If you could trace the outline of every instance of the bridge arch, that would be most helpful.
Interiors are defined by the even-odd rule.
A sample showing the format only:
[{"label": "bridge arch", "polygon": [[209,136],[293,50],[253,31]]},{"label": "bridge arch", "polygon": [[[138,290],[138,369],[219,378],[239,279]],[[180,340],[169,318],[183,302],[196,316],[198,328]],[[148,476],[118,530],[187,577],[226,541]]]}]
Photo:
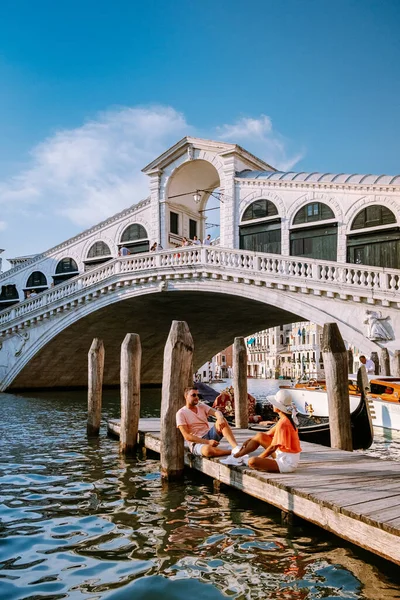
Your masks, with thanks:
[{"label": "bridge arch", "polygon": [[115,293],[98,294],[90,301],[79,304],[75,309],[59,313],[56,317],[44,321],[40,328],[28,330],[25,347],[2,382],[2,388],[20,389],[26,387],[50,387],[86,386],[87,380],[87,355],[93,336],[104,339],[106,350],[105,384],[117,384],[119,375],[119,355],[120,345],[126,333],[132,331],[141,335],[143,350],[143,383],[161,382],[163,348],[173,319],[187,321],[195,341],[195,367],[202,364],[223,347],[228,346],[236,335],[245,335],[280,324],[303,320],[310,320],[320,325],[333,320],[337,321],[345,339],[367,352],[377,348],[376,344],[367,340],[352,317],[339,303],[336,314],[332,314],[333,304],[320,297],[310,302],[308,296],[257,286],[244,281],[236,282],[210,278],[200,280],[197,276],[186,279],[178,278],[164,286],[150,278],[146,283],[125,285]]}]

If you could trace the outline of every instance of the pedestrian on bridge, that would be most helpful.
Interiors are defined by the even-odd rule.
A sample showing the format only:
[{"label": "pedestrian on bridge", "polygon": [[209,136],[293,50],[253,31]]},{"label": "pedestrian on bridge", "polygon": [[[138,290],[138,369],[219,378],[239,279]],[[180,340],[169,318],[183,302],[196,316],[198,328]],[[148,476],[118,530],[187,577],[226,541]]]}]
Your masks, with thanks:
[{"label": "pedestrian on bridge", "polygon": [[211,245],[211,236],[209,233],[206,238],[203,241],[203,245]]},{"label": "pedestrian on bridge", "polygon": [[[176,414],[176,424],[183,436],[192,454],[199,456],[212,457],[218,457],[227,456],[235,452],[239,452],[240,448],[229,425],[221,412],[203,403],[199,403],[199,395],[196,387],[189,387],[184,390],[185,406],[178,410]],[[232,451],[218,448],[220,441],[224,436],[232,447]],[[210,415],[216,417],[216,424],[210,427],[208,421]]]}]

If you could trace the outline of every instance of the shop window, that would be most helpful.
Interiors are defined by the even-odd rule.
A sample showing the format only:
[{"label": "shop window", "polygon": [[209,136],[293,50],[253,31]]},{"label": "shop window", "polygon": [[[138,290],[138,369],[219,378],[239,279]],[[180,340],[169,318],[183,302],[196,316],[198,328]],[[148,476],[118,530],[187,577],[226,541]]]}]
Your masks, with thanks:
[{"label": "shop window", "polygon": [[330,207],[322,203],[317,202],[308,204],[300,209],[296,214],[293,223],[295,225],[313,222],[323,220],[332,219],[336,217]]}]

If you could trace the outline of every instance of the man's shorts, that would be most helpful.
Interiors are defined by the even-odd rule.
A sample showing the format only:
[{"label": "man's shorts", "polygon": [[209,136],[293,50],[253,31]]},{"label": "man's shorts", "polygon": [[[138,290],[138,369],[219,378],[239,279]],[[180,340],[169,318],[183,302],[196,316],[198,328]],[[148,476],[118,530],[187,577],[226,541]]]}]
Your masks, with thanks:
[{"label": "man's shorts", "polygon": [[[218,433],[214,424],[205,435],[202,436],[202,439],[209,440],[215,440],[219,442],[223,437],[223,435]],[[189,442],[188,445],[191,453],[198,456],[202,456],[202,452],[201,450],[204,444],[192,442]]]},{"label": "man's shorts", "polygon": [[276,450],[276,457],[275,459],[278,465],[279,471],[281,473],[287,473],[294,472],[298,466],[300,459],[300,453],[289,453],[283,452],[279,450]]}]

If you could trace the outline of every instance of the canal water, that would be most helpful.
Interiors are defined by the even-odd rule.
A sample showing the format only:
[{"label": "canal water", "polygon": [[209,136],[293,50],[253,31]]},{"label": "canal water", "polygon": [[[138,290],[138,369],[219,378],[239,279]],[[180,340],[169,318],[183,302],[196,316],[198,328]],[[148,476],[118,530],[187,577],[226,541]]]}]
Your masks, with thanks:
[{"label": "canal water", "polygon": [[[237,599],[371,599],[375,600],[400,598],[400,576],[398,568],[304,522],[289,528],[281,523],[279,511],[229,488],[216,492],[210,480],[194,473],[188,473],[182,484],[162,484],[159,474],[159,463],[155,457],[140,454],[131,460],[119,457],[117,443],[106,437],[104,425],[99,440],[89,442],[86,437],[86,394],[78,392],[47,392],[21,395],[0,394],[0,600],[28,599],[177,600],[233,598]],[[159,415],[160,389],[145,389],[142,394],[142,417]],[[400,459],[400,441],[381,438],[371,451],[385,460],[389,454]],[[103,408],[104,420],[119,416],[118,391],[106,391]],[[249,381],[249,389],[257,396],[276,391],[277,381]]]}]

